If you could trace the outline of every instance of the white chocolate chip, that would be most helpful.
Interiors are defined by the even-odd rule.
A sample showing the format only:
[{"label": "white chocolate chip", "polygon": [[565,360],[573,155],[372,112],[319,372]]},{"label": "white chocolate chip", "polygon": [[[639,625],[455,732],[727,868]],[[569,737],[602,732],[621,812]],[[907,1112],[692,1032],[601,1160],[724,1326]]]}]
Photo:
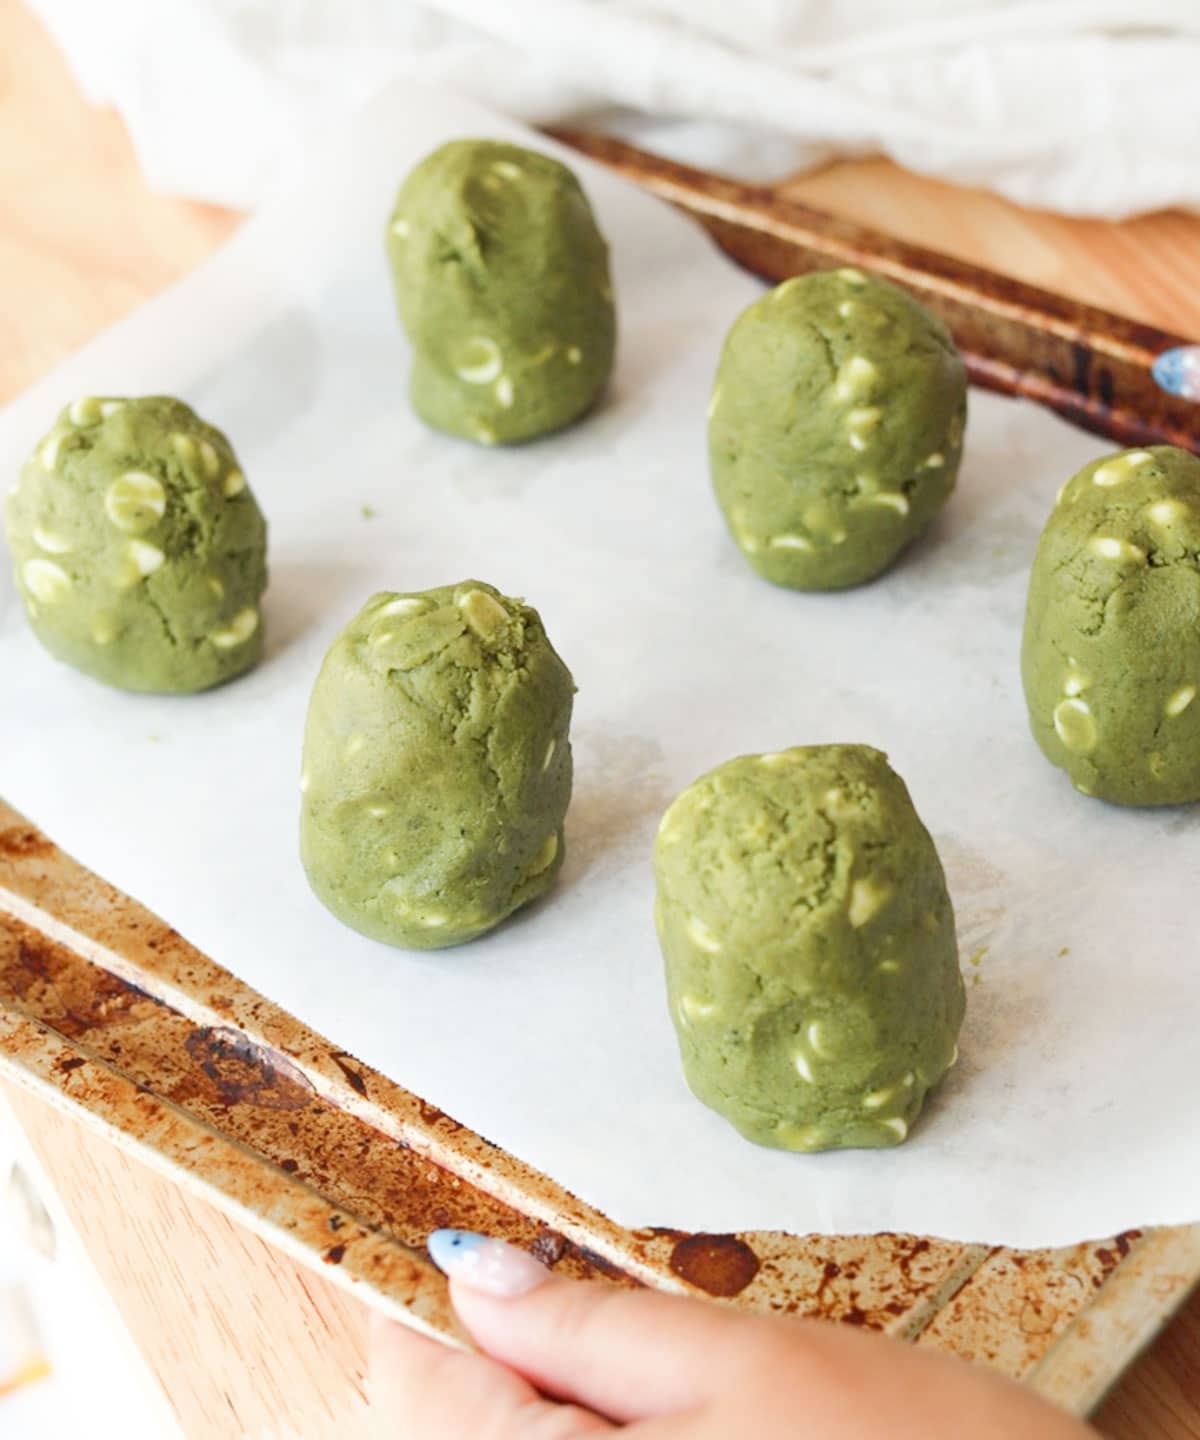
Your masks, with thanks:
[{"label": "white chocolate chip", "polygon": [[510,618],[508,610],[492,596],[483,590],[472,589],[459,596],[456,603],[469,627],[482,638],[490,638],[498,629],[507,624]]},{"label": "white chocolate chip", "polygon": [[38,548],[49,554],[67,554],[73,549],[72,545],[61,536],[37,524],[33,529],[32,536]]},{"label": "white chocolate chip", "polygon": [[673,843],[677,838],[679,824],[685,811],[688,807],[691,792],[688,791],[678,797],[668,808],[661,818],[657,833],[659,840],[664,843]]},{"label": "white chocolate chip", "polygon": [[115,627],[110,618],[99,616],[93,619],[90,624],[90,633],[94,642],[100,646],[108,645],[115,637],[116,632]]},{"label": "white chocolate chip", "polygon": [[68,416],[72,424],[78,427],[90,426],[98,423],[101,418],[100,401],[94,397],[82,397],[71,404],[68,410]]},{"label": "white chocolate chip", "polygon": [[1053,723],[1058,736],[1066,748],[1076,753],[1085,753],[1094,748],[1098,738],[1096,725],[1087,702],[1079,698],[1069,698],[1058,703],[1053,712]]},{"label": "white chocolate chip", "polygon": [[548,741],[541,768],[543,772],[547,771],[553,759],[557,746],[557,739],[553,737]]},{"label": "white chocolate chip", "polygon": [[409,224],[404,218],[397,218],[392,223],[391,228],[391,232],[398,237],[405,238],[409,233]]},{"label": "white chocolate chip", "polygon": [[202,466],[206,476],[211,479],[216,478],[220,471],[221,465],[220,458],[216,449],[209,441],[205,440],[198,443],[198,450]]},{"label": "white chocolate chip", "polygon": [[1152,462],[1154,457],[1143,449],[1124,453],[1113,458],[1098,466],[1092,475],[1093,484],[1103,487],[1111,487],[1123,482],[1136,472],[1145,462]]},{"label": "white chocolate chip", "polygon": [[867,276],[860,270],[853,267],[843,267],[835,271],[836,275],[846,283],[858,288],[864,286],[867,282]]},{"label": "white chocolate chip", "polygon": [[1088,541],[1088,549],[1102,558],[1127,563],[1144,564],[1148,558],[1143,550],[1129,542],[1115,537],[1097,536]]},{"label": "white chocolate chip", "polygon": [[707,1019],[717,1013],[717,1007],[714,1003],[705,1001],[694,995],[686,993],[681,997],[679,1009],[686,1022]]},{"label": "white chocolate chip", "polygon": [[128,533],[137,534],[151,527],[164,516],[166,507],[166,492],[160,481],[154,475],[131,470],[112,482],[105,493],[104,505],[107,516],[113,525]]},{"label": "white chocolate chip", "polygon": [[814,547],[812,541],[805,537],[795,534],[783,534],[771,538],[768,542],[768,548],[775,549],[788,549],[800,551],[812,551]]},{"label": "white chocolate chip", "polygon": [[806,1033],[809,1045],[813,1052],[823,1058],[833,1058],[834,1053],[828,1044],[821,1022],[813,1021],[808,1025]]},{"label": "white chocolate chip", "polygon": [[1164,707],[1164,715],[1169,718],[1176,718],[1188,708],[1196,696],[1197,690],[1196,685],[1188,684],[1177,689],[1168,699]]},{"label": "white chocolate chip", "polygon": [[559,846],[557,834],[552,833],[547,838],[534,860],[528,872],[530,878],[541,874],[548,869],[557,855]]},{"label": "white chocolate chip", "polygon": [[794,1064],[797,1071],[803,1080],[809,1083],[814,1083],[814,1078],[809,1060],[802,1052],[797,1052],[794,1056]]},{"label": "white chocolate chip", "polygon": [[722,946],[708,925],[697,916],[691,916],[687,919],[685,927],[689,936],[697,947],[709,953],[720,953]]},{"label": "white chocolate chip", "polygon": [[1080,669],[1077,662],[1072,658],[1068,656],[1068,669],[1064,678],[1063,693],[1069,697],[1077,697],[1092,684],[1091,677]]},{"label": "white chocolate chip", "polygon": [[882,410],[878,406],[857,407],[848,412],[845,421],[849,442],[852,448],[859,451],[865,450],[870,442],[870,438],[878,427],[882,417]]},{"label": "white chocolate chip", "polygon": [[463,350],[463,362],[454,368],[456,375],[465,382],[478,385],[490,384],[500,376],[503,363],[500,349],[494,341],[484,336],[475,336],[468,340]]},{"label": "white chocolate chip", "polygon": [[494,393],[497,403],[503,408],[508,409],[513,405],[514,395],[513,383],[507,375],[501,375],[497,380],[494,387]]},{"label": "white chocolate chip", "polygon": [[1188,507],[1176,500],[1167,499],[1154,502],[1147,508],[1147,512],[1153,522],[1157,525],[1168,527],[1185,519],[1188,514]]},{"label": "white chocolate chip", "polygon": [[839,316],[848,319],[852,316],[856,308],[855,303],[851,300],[844,300],[839,303],[837,308]]},{"label": "white chocolate chip", "polygon": [[100,403],[100,414],[103,419],[107,419],[124,408],[124,402],[119,400],[107,400]]},{"label": "white chocolate chip", "polygon": [[259,622],[259,613],[254,607],[246,607],[235,614],[228,627],[211,633],[208,637],[214,646],[220,649],[233,648],[246,642],[257,630]]},{"label": "white chocolate chip", "polygon": [[582,359],[582,350],[577,346],[573,345],[566,348],[565,354],[567,362],[571,365],[578,365]]},{"label": "white chocolate chip", "polygon": [[877,968],[880,973],[889,974],[900,973],[902,968],[899,962],[893,959],[889,959],[880,962]]},{"label": "white chocolate chip", "polygon": [[182,433],[177,432],[171,435],[171,443],[179,460],[186,466],[194,465],[197,459],[196,444],[192,438]]},{"label": "white chocolate chip", "polygon": [[863,1109],[872,1110],[881,1108],[893,1098],[895,1093],[895,1086],[865,1093],[861,1102]]},{"label": "white chocolate chip", "polygon": [[164,551],[153,545],[139,540],[130,541],[128,549],[129,557],[140,576],[145,577],[157,571],[165,561]]},{"label": "white chocolate chip", "polygon": [[22,575],[25,587],[36,600],[44,604],[51,605],[64,601],[72,588],[71,578],[57,563],[43,559],[36,558],[26,561],[22,569]]},{"label": "white chocolate chip", "polygon": [[448,916],[439,912],[428,912],[424,915],[418,917],[419,923],[428,928],[439,928],[448,923]]},{"label": "white chocolate chip", "polygon": [[860,879],[853,882],[847,914],[852,928],[860,928],[876,915],[888,901],[892,894],[892,887],[878,884],[868,879]]},{"label": "white chocolate chip", "polygon": [[246,486],[244,475],[240,470],[235,468],[230,470],[225,476],[222,483],[222,490],[225,498],[233,498],[242,492]]},{"label": "white chocolate chip", "polygon": [[940,452],[933,452],[924,459],[920,464],[919,469],[933,469],[942,468],[945,464],[945,456]]},{"label": "white chocolate chip", "polygon": [[906,495],[900,492],[881,491],[863,498],[864,503],[890,508],[903,516],[909,513],[910,503]]},{"label": "white chocolate chip", "polygon": [[51,472],[55,470],[62,440],[65,438],[63,432],[56,431],[44,442],[39,451],[39,459],[44,469]]},{"label": "white chocolate chip", "polygon": [[758,541],[751,533],[745,523],[744,513],[739,509],[731,509],[729,517],[730,525],[739,547],[747,554],[756,554],[760,547]]},{"label": "white chocolate chip", "polygon": [[908,1124],[902,1117],[891,1117],[879,1122],[885,1128],[895,1133],[900,1140],[904,1140],[908,1133]]},{"label": "white chocolate chip", "polygon": [[380,617],[398,615],[409,615],[423,612],[429,608],[429,602],[423,598],[415,597],[400,597],[384,603],[375,614]]},{"label": "white chocolate chip", "polygon": [[776,1134],[778,1139],[786,1148],[798,1151],[813,1152],[821,1149],[827,1144],[827,1138],[824,1132],[816,1126],[802,1127],[786,1123],[777,1126]]},{"label": "white chocolate chip", "polygon": [[838,402],[846,403],[862,397],[868,393],[878,378],[878,371],[875,365],[864,357],[855,355],[846,360],[839,368],[833,390],[833,395]]},{"label": "white chocolate chip", "polygon": [[516,180],[522,178],[523,172],[520,166],[510,161],[502,160],[493,163],[490,168],[498,175],[507,180]]}]

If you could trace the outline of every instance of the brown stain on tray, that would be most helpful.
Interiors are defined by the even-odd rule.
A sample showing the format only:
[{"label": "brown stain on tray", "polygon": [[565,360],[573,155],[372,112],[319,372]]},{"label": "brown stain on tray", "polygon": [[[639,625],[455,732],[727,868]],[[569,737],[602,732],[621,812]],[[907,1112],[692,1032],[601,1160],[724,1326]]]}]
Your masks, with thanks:
[{"label": "brown stain on tray", "polygon": [[669,1266],[674,1273],[709,1295],[722,1298],[733,1298],[746,1289],[758,1274],[761,1262],[750,1245],[736,1235],[697,1233],[678,1240],[670,1255]]}]

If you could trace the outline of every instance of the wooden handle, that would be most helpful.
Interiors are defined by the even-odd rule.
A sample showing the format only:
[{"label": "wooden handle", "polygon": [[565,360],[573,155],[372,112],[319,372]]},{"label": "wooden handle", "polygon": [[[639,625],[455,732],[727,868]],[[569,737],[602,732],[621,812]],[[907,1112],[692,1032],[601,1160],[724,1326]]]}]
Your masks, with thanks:
[{"label": "wooden handle", "polygon": [[870,271],[909,289],[947,322],[975,384],[1031,399],[1055,410],[1075,424],[1128,445],[1171,443],[1200,453],[1200,404],[1164,392],[1152,375],[1153,360],[1164,351],[1188,343],[1188,339],[1036,287],[780,197],[771,189],[744,185],[649,154],[623,142],[570,129],[555,129],[550,134],[696,217],[729,256],[756,275],[775,281],[811,270],[847,265]]}]

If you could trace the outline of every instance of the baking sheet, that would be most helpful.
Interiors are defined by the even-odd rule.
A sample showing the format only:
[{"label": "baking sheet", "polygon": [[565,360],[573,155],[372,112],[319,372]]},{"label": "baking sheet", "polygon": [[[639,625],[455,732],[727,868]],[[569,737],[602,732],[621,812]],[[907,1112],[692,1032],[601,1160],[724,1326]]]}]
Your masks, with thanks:
[{"label": "baking sheet", "polygon": [[[272,527],[268,657],[254,674],[210,695],[170,699],[112,693],[48,660],[28,634],[10,578],[0,580],[0,791],[88,865],[155,909],[220,962],[340,1044],[629,1225],[842,1232],[897,1230],[1021,1246],[1053,1245],[1143,1224],[1193,1221],[1200,1210],[1200,1136],[1190,1114],[1194,1020],[1200,995],[1190,884],[1200,852],[1198,811],[1121,812],[1077,796],[1028,739],[1016,665],[1027,565],[1060,481],[1105,447],[1032,406],[974,392],[961,485],[939,525],[882,583],[849,594],[805,597],[756,580],[729,543],[708,489],[702,416],[726,327],[760,287],[721,258],[693,225],[632,188],[577,161],[613,247],[622,329],[618,373],[608,403],[582,427],[532,446],[490,453],[424,430],[405,403],[406,346],[394,323],[380,236],[396,182],[430,146],[456,135],[521,133],[454,100],[404,89],[378,101],[208,267],[77,356],[0,416],[0,468],[10,475],[64,402],[80,393],[177,392],[229,433]],[[678,1067],[653,928],[649,851],[660,810],[697,773],[732,754],[827,740],[863,740],[888,750],[941,848],[958,914],[969,1005],[958,1065],[907,1144],[893,1151],[796,1156],[754,1149],[688,1095]],[[374,589],[419,587],[479,576],[535,602],[579,683],[568,860],[555,894],[492,936],[461,950],[419,956],[380,947],[340,927],[310,895],[296,857],[299,747],[307,691],[331,636]]]}]

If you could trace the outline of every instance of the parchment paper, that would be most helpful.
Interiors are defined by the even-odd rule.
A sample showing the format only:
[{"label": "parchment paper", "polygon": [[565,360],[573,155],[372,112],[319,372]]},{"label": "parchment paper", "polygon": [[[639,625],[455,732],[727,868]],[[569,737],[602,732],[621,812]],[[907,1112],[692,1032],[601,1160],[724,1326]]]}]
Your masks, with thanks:
[{"label": "parchment paper", "polygon": [[[0,471],[10,477],[62,404],[80,393],[178,393],[230,434],[272,527],[268,657],[251,676],[204,696],[168,699],[111,692],[51,661],[30,636],[9,575],[0,580],[0,792],[85,863],[156,910],[213,957],[332,1039],[626,1223],[710,1230],[903,1231],[1026,1246],[1065,1243],[1139,1224],[1200,1220],[1200,1129],[1196,1124],[1198,810],[1126,812],[1082,798],[1041,758],[1028,734],[1016,668],[1025,584],[1035,539],[1062,480],[1105,446],[1031,406],[973,393],[965,469],[944,518],[886,579],[831,597],[782,592],[753,577],[727,538],[709,490],[703,411],[723,334],[760,287],[725,261],[691,222],[575,158],[613,248],[621,330],[618,376],[604,409],[566,435],[490,453],[423,429],[406,404],[407,348],[395,322],[382,253],[382,228],[397,181],[433,144],[458,135],[521,133],[458,102],[405,90],[375,104],[203,270],[78,355],[0,416]],[[959,1064],[906,1145],[893,1150],[800,1156],[755,1149],[689,1095],[679,1070],[652,921],[651,839],[662,808],[696,774],[733,754],[831,740],[866,741],[888,750],[942,851],[957,911],[969,1004]],[[490,937],[460,950],[421,955],[387,949],[340,927],[310,895],[296,855],[300,737],[308,690],[331,636],[376,588],[418,589],[473,576],[535,602],[578,681],[575,795],[568,823],[569,858],[554,895]]]}]

